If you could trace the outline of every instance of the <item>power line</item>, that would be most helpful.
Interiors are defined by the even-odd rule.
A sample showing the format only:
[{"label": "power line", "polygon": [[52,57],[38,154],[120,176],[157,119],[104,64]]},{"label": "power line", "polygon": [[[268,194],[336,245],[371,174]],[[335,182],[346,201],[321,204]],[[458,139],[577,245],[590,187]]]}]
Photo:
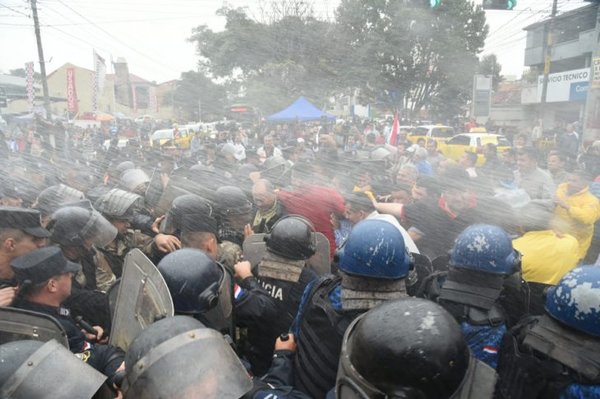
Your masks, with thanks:
[{"label": "power line", "polygon": [[0,7],[1,6],[14,12],[22,15],[28,17],[26,18],[31,18],[31,15],[29,15],[21,11],[6,5],[0,3]]},{"label": "power line", "polygon": [[119,38],[115,36],[86,17],[61,0],[56,0],[61,4],[88,22],[97,29],[101,31],[108,36],[125,47],[149,60],[156,64],[168,69],[170,73],[176,69],[171,66],[167,65],[147,55],[133,47],[130,46]]}]

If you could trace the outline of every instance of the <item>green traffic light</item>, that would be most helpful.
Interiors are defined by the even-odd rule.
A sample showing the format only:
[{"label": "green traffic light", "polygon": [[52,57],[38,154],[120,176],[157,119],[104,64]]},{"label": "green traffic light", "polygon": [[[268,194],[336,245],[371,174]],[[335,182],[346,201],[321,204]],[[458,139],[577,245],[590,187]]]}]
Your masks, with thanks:
[{"label": "green traffic light", "polygon": [[441,1],[443,0],[431,0],[429,1],[430,5],[431,8],[435,8],[441,5]]},{"label": "green traffic light", "polygon": [[517,0],[508,0],[507,3],[507,8],[508,10],[512,10],[517,4]]}]

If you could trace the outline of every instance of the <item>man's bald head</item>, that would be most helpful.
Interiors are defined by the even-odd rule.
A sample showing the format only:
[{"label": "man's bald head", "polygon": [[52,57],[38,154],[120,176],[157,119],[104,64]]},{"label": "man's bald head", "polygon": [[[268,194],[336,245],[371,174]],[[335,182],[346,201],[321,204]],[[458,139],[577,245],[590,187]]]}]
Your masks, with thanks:
[{"label": "man's bald head", "polygon": [[262,211],[266,211],[270,209],[273,205],[275,203],[276,197],[272,183],[268,180],[264,179],[258,179],[254,184],[252,188],[252,193],[254,202],[258,209]]}]

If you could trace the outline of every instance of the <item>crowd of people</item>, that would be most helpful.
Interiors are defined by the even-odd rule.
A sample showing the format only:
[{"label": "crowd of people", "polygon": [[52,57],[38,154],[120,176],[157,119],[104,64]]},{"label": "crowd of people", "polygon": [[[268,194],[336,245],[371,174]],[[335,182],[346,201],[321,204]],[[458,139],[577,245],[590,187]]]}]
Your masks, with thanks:
[{"label": "crowd of people", "polygon": [[[342,125],[280,125],[257,129],[232,124],[213,134],[197,134],[185,150],[171,143],[150,147],[141,139],[122,147],[93,141],[88,151],[65,151],[65,137],[55,125],[31,125],[41,143],[11,148],[0,141],[0,397],[59,397],[200,398],[600,398],[600,140],[584,145],[571,125],[557,139],[555,148],[542,149],[527,135],[515,136],[511,147],[501,152],[494,143],[485,145],[479,153],[465,152],[458,161],[445,157],[435,139],[412,140],[410,132],[368,122]],[[132,254],[138,252],[159,272],[170,293],[174,314],[155,318],[122,346],[116,345],[115,301],[147,291],[143,287],[123,293]],[[5,328],[16,309],[44,314],[57,321],[66,340],[62,344]],[[135,303],[149,308],[151,300]],[[127,281],[128,287],[143,283]]]}]

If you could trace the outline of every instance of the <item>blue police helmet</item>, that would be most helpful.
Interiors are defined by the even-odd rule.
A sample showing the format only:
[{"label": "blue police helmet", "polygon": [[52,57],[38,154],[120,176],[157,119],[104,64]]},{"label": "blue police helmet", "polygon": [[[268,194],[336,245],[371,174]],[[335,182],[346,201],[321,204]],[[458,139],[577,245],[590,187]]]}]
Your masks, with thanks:
[{"label": "blue police helmet", "polygon": [[572,270],[563,277],[556,286],[551,287],[548,291],[546,297],[546,310],[549,315],[560,322],[572,328],[596,337],[600,337],[600,267],[596,266],[582,266]]},{"label": "blue police helmet", "polygon": [[348,237],[340,256],[339,269],[349,275],[391,280],[404,278],[408,275],[411,264],[411,257],[406,248],[403,237],[398,228],[386,221],[380,220],[366,219],[355,225]]},{"label": "blue police helmet", "polygon": [[509,275],[519,270],[520,266],[521,257],[518,251],[514,250],[510,236],[501,227],[490,225],[479,224],[470,226],[463,231],[457,238],[450,254],[450,260],[449,265],[456,268],[460,268],[489,273],[504,275]]}]

